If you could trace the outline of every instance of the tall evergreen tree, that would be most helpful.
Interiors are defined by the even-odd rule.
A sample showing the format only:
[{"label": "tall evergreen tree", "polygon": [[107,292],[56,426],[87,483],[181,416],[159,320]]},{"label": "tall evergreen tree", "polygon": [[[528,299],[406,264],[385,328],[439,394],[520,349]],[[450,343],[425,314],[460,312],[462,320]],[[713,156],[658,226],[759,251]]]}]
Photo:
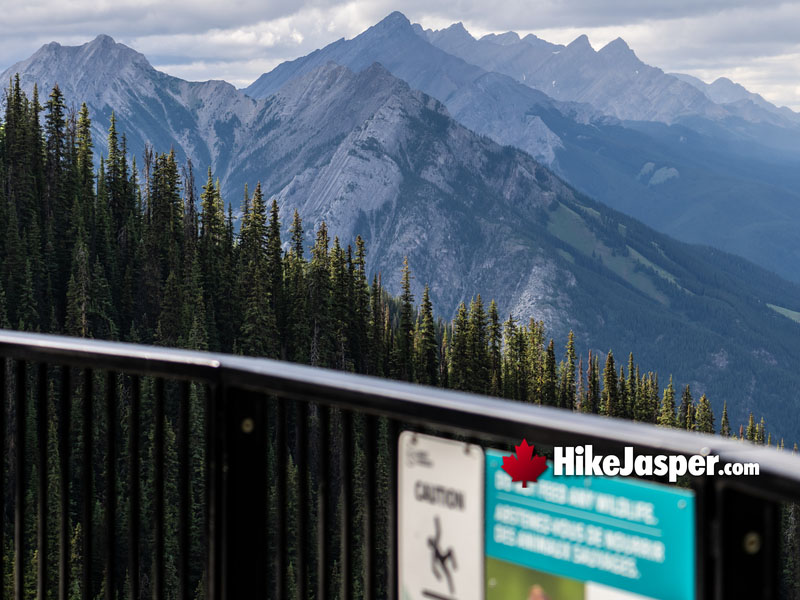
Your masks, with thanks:
[{"label": "tall evergreen tree", "polygon": [[487,321],[481,296],[479,294],[470,304],[468,319],[468,329],[467,338],[469,367],[468,368],[468,390],[477,393],[486,393],[489,382],[489,367]]},{"label": "tall evergreen tree", "polygon": [[546,350],[544,367],[543,371],[541,389],[541,397],[540,402],[547,406],[557,406],[558,402],[557,393],[557,379],[555,358],[554,343],[553,339],[551,339]]},{"label": "tall evergreen tree", "polygon": [[449,351],[450,367],[449,381],[452,389],[468,391],[471,377],[470,371],[471,366],[469,347],[469,323],[467,310],[465,305],[462,301],[458,307],[452,330],[452,339]]},{"label": "tall evergreen tree", "polygon": [[695,429],[700,432],[712,434],[714,433],[714,418],[710,403],[704,393],[699,400],[697,407],[695,418]]},{"label": "tall evergreen tree", "polygon": [[290,231],[291,235],[291,246],[286,258],[285,277],[286,304],[285,341],[287,359],[296,362],[308,362],[311,344],[309,326],[308,303],[308,290],[306,280],[306,262],[304,256],[303,236],[304,232],[299,214],[295,210]]},{"label": "tall evergreen tree", "polygon": [[694,424],[691,415],[691,410],[693,412],[694,404],[689,385],[684,388],[681,401],[678,410],[676,426],[680,429],[692,429]]},{"label": "tall evergreen tree", "polygon": [[564,393],[559,401],[559,406],[573,410],[576,400],[576,383],[575,379],[576,355],[574,341],[574,332],[570,331],[568,337],[565,353],[565,371],[563,372],[564,388]]},{"label": "tall evergreen tree", "polygon": [[489,309],[488,341],[489,345],[488,351],[489,365],[489,385],[488,394],[494,396],[500,396],[503,390],[502,379],[502,327],[499,320],[498,308],[496,302],[492,299]]},{"label": "tall evergreen tree", "polygon": [[309,361],[311,365],[326,366],[331,365],[331,356],[332,350],[330,340],[330,279],[329,256],[329,242],[327,226],[323,220],[317,231],[315,244],[312,250],[308,276],[308,290],[309,296],[308,313],[311,319],[310,336]]},{"label": "tall evergreen tree", "polygon": [[664,391],[661,407],[658,419],[658,425],[666,427],[676,427],[674,388],[671,376],[668,387]]},{"label": "tall evergreen tree", "polygon": [[745,432],[744,437],[747,441],[756,442],[758,433],[756,424],[752,412],[749,415],[748,424]]},{"label": "tall evergreen tree", "polygon": [[415,370],[419,384],[438,385],[439,363],[439,350],[436,335],[432,306],[429,293],[429,288],[426,284],[423,294],[420,309],[420,315],[418,329],[416,337],[416,365]]},{"label": "tall evergreen tree", "polygon": [[602,414],[613,417],[620,416],[620,405],[618,393],[618,385],[616,369],[612,350],[607,353],[606,361],[603,373],[603,387],[601,404],[602,408]]},{"label": "tall evergreen tree", "polygon": [[728,416],[727,407],[727,402],[724,402],[723,409],[721,421],[720,435],[723,437],[731,437],[731,430]]},{"label": "tall evergreen tree", "polygon": [[399,322],[396,337],[396,347],[395,358],[397,371],[396,378],[412,382],[414,376],[413,367],[413,331],[415,319],[414,300],[410,285],[411,275],[407,257],[405,256],[402,269]]}]

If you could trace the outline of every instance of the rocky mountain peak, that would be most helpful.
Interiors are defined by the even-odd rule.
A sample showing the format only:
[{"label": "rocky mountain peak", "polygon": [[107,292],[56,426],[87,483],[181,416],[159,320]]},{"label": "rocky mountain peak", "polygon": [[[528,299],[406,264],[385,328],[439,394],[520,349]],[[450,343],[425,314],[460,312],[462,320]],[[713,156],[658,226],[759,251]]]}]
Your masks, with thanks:
[{"label": "rocky mountain peak", "polygon": [[592,47],[586,34],[582,34],[565,47],[567,50],[573,52],[579,52],[583,53],[589,51],[594,52],[594,49]]},{"label": "rocky mountain peak", "polygon": [[89,42],[78,46],[63,46],[55,42],[44,45],[29,58],[12,66],[5,72],[4,76],[18,72],[25,73],[51,85],[58,79],[62,87],[70,87],[70,81],[64,81],[64,75],[68,74],[73,83],[83,79],[91,74],[92,78],[99,80],[100,76],[116,78],[124,74],[131,75],[155,71],[147,59],[140,53],[123,44],[115,42],[109,35],[101,34]]},{"label": "rocky mountain peak", "polygon": [[615,54],[634,53],[629,46],[621,37],[617,37],[617,38],[610,42],[599,51],[607,54]]},{"label": "rocky mountain peak", "polygon": [[405,15],[399,11],[394,11],[388,15],[382,20],[375,25],[369,28],[367,31],[373,30],[376,31],[390,31],[396,29],[403,29],[407,28],[411,31],[411,23]]},{"label": "rocky mountain peak", "polygon": [[547,49],[552,51],[559,50],[564,48],[564,46],[551,43],[545,40],[540,38],[533,34],[528,34],[522,38],[521,37],[521,41],[531,46],[536,49]]},{"label": "rocky mountain peak", "polygon": [[617,37],[616,39],[610,42],[597,53],[599,55],[617,66],[622,65],[626,65],[632,63],[640,63],[634,52],[629,46],[621,37]]},{"label": "rocky mountain peak", "polygon": [[520,37],[515,31],[509,31],[504,33],[498,34],[491,33],[486,35],[480,39],[483,40],[500,45],[512,45],[520,42]]},{"label": "rocky mountain peak", "polygon": [[424,30],[423,38],[429,41],[434,41],[439,44],[445,46],[461,45],[475,42],[475,38],[469,33],[461,22],[457,22],[444,29],[438,30]]},{"label": "rocky mountain peak", "polygon": [[88,45],[93,46],[104,46],[108,47],[116,44],[115,40],[110,36],[106,34],[99,34],[95,39],[88,43]]}]

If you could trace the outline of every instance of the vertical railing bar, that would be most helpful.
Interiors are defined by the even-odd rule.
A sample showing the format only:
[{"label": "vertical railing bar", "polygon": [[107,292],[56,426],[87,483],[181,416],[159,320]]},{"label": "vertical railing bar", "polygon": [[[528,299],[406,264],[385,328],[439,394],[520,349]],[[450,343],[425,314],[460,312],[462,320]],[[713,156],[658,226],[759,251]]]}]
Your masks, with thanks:
[{"label": "vertical railing bar", "polygon": [[[7,360],[5,356],[0,356],[0,388],[0,552],[5,552],[5,476],[7,468],[6,439],[6,415],[8,399],[7,396]],[[5,600],[5,568],[0,568],[0,600]]]},{"label": "vertical railing bar", "polygon": [[106,475],[105,479],[106,489],[105,531],[106,535],[105,554],[106,561],[105,568],[105,591],[107,600],[115,600],[117,596],[116,591],[116,503],[117,499],[116,482],[116,432],[117,418],[116,414],[117,390],[117,374],[110,371],[106,373],[106,396],[105,400],[106,416]]},{"label": "vertical railing bar", "polygon": [[190,417],[189,410],[191,382],[185,380],[181,385],[180,403],[178,410],[178,432],[179,506],[179,566],[178,570],[179,584],[178,598],[182,600],[189,600],[190,596],[189,568],[190,540],[190,478],[189,427]]},{"label": "vertical railing bar", "polygon": [[92,600],[93,594],[91,589],[92,557],[92,514],[93,504],[91,500],[93,496],[92,468],[93,440],[92,430],[93,424],[93,370],[87,367],[84,371],[84,393],[82,411],[82,460],[81,475],[83,552],[82,557],[82,576],[81,591],[83,600]]},{"label": "vertical railing bar", "polygon": [[139,558],[140,546],[140,526],[141,522],[140,511],[141,495],[140,484],[140,421],[141,381],[139,377],[134,375],[131,379],[131,388],[128,435],[129,461],[129,513],[128,517],[129,535],[129,559],[128,563],[129,575],[129,594],[130,600],[140,600],[140,562]]},{"label": "vertical railing bar", "polygon": [[206,492],[207,496],[205,520],[207,547],[206,572],[206,580],[207,600],[220,600],[221,596],[220,588],[221,578],[220,566],[222,562],[221,554],[220,525],[220,517],[218,513],[220,499],[219,487],[218,462],[219,458],[217,454],[219,446],[218,434],[219,426],[216,411],[219,391],[217,386],[207,385],[205,403],[205,467]]},{"label": "vertical railing bar", "polygon": [[14,587],[16,600],[23,600],[24,596],[25,555],[24,522],[25,472],[25,444],[26,420],[27,371],[25,362],[18,359],[16,371],[16,433],[15,440],[16,444],[15,493],[15,578]]},{"label": "vertical railing bar", "polygon": [[318,417],[318,441],[319,465],[317,497],[317,589],[316,598],[323,599],[328,597],[328,563],[329,551],[328,553],[330,535],[328,534],[330,479],[331,458],[329,448],[330,410],[328,406],[317,405]]},{"label": "vertical railing bar", "polygon": [[153,589],[155,598],[163,598],[165,589],[164,582],[164,451],[164,421],[165,417],[164,404],[164,382],[163,378],[156,378],[156,390],[154,406],[154,551],[153,578]]},{"label": "vertical railing bar", "polygon": [[38,471],[37,493],[38,501],[37,545],[38,549],[37,582],[38,598],[47,598],[48,582],[48,529],[48,421],[47,364],[41,362],[38,367],[37,418],[37,431]]},{"label": "vertical railing bar", "polygon": [[376,441],[377,418],[367,414],[364,418],[364,433],[366,464],[366,479],[364,487],[365,493],[364,503],[366,508],[364,533],[367,549],[364,568],[365,574],[365,599],[370,600],[379,596],[376,588],[377,578],[376,574],[378,562],[377,556],[376,511],[377,492],[376,475],[378,456]]},{"label": "vertical railing bar", "polygon": [[343,409],[340,413],[342,431],[341,474],[341,506],[340,523],[341,545],[341,568],[343,588],[343,599],[348,600],[352,597],[353,580],[356,575],[353,571],[353,548],[352,529],[350,521],[353,507],[352,494],[352,482],[353,424],[352,412]]},{"label": "vertical railing bar", "polygon": [[298,495],[297,548],[297,590],[299,599],[303,599],[309,597],[306,591],[307,583],[307,570],[309,550],[309,546],[307,538],[308,506],[308,417],[309,413],[308,406],[305,402],[295,402],[296,414],[296,443]]},{"label": "vertical railing bar", "polygon": [[286,504],[287,496],[287,468],[288,464],[287,455],[287,422],[286,399],[276,398],[276,454],[274,463],[277,473],[276,481],[277,491],[276,495],[277,505],[277,536],[276,545],[278,557],[276,563],[277,570],[276,577],[276,589],[278,598],[287,598],[289,587],[287,577],[288,564],[287,557],[288,552],[287,541],[288,512]]},{"label": "vertical railing bar", "polygon": [[59,467],[59,490],[60,496],[59,519],[59,579],[58,596],[59,600],[67,600],[69,592],[70,576],[70,520],[69,516],[70,498],[70,471],[71,445],[70,441],[72,400],[71,389],[71,371],[69,366],[62,366],[59,399],[59,425],[58,429]]},{"label": "vertical railing bar", "polygon": [[390,419],[388,423],[388,450],[390,474],[390,482],[388,496],[388,551],[387,564],[388,568],[387,597],[390,600],[398,598],[398,588],[397,525],[397,496],[398,474],[397,454],[398,426],[396,420]]}]

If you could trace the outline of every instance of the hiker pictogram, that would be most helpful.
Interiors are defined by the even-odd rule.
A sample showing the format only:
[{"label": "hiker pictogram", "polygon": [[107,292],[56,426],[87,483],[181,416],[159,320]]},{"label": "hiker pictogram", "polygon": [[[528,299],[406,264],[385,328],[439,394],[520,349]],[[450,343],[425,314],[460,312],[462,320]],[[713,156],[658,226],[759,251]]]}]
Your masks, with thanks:
[{"label": "hiker pictogram", "polygon": [[426,540],[431,549],[432,553],[432,563],[431,568],[438,581],[444,576],[447,580],[450,595],[454,593],[454,586],[451,572],[448,566],[448,560],[454,571],[458,569],[454,552],[452,547],[448,548],[447,552],[443,553],[440,547],[441,531],[441,526],[439,516],[434,516],[435,531],[435,535]]}]

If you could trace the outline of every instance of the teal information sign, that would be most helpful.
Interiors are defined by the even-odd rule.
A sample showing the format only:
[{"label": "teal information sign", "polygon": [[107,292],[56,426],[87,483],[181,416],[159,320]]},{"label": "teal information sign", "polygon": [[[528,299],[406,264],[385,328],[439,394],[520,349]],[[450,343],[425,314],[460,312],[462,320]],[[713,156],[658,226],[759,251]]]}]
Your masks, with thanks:
[{"label": "teal information sign", "polygon": [[486,600],[695,600],[695,548],[694,493],[688,490],[619,477],[553,476],[551,463],[537,482],[523,487],[502,470],[502,458],[508,454],[493,450],[486,450]]}]

